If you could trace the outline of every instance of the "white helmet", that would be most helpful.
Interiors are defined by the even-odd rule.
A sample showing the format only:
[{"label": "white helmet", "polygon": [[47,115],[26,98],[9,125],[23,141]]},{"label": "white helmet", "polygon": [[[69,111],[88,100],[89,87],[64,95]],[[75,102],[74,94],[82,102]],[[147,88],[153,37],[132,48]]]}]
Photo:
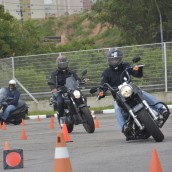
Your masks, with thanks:
[{"label": "white helmet", "polygon": [[12,80],[9,81],[9,85],[16,85],[16,81],[12,79]]}]

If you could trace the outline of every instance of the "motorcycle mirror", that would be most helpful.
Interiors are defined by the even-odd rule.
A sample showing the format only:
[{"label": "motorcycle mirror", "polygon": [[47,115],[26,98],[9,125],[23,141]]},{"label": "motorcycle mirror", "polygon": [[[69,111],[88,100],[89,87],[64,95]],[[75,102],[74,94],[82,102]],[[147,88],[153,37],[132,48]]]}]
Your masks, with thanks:
[{"label": "motorcycle mirror", "polygon": [[87,73],[87,69],[84,69],[82,72],[82,76],[86,75]]},{"label": "motorcycle mirror", "polygon": [[141,60],[142,59],[138,56],[139,57],[135,57],[132,59],[133,63],[135,63]]},{"label": "motorcycle mirror", "polygon": [[96,92],[97,92],[97,87],[92,87],[90,90],[91,95],[92,94]]}]

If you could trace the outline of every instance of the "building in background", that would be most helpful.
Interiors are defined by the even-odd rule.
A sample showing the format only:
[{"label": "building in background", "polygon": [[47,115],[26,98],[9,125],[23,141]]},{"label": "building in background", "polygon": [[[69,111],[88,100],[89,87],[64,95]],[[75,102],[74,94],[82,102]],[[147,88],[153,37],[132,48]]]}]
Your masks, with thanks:
[{"label": "building in background", "polygon": [[46,15],[46,17],[52,17],[50,16],[56,17],[64,15],[71,15],[71,14],[83,12],[83,0],[52,0],[52,3],[50,4],[45,5]]},{"label": "building in background", "polygon": [[97,1],[95,0],[52,0],[50,4],[44,4],[44,0],[0,0],[0,4],[4,5],[5,9],[5,10],[15,17],[15,18],[23,20],[34,19],[42,19],[50,17],[56,17],[64,15],[70,15],[75,13],[79,13],[83,12],[88,11],[90,10],[92,5]]},{"label": "building in background", "polygon": [[45,16],[46,18],[51,17],[57,17],[57,9],[56,2],[53,0],[51,1],[53,2],[49,4],[45,4]]},{"label": "building in background", "polygon": [[18,19],[24,20],[33,19],[40,19],[45,18],[45,11],[44,0],[12,0],[0,0],[0,4],[4,5],[4,7],[5,11],[10,13],[13,16]]},{"label": "building in background", "polygon": [[20,5],[19,0],[0,0],[0,4],[4,6],[5,12],[8,12],[13,16],[18,19],[21,19],[20,12],[19,13],[20,9]]},{"label": "building in background", "polygon": [[[23,20],[34,19],[44,19],[45,17],[45,11],[44,0],[20,0],[20,8],[22,9],[20,9],[23,15]],[[21,16],[22,18],[22,15]]]}]

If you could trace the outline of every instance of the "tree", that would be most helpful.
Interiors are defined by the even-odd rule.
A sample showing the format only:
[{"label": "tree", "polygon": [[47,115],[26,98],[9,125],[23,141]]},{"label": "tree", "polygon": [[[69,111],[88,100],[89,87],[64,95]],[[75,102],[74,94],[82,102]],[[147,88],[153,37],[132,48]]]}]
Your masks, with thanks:
[{"label": "tree", "polygon": [[[121,32],[121,42],[118,43],[120,44],[127,45],[131,44],[135,44],[152,43],[156,41],[156,35],[159,30],[159,14],[156,7],[155,2],[154,0],[149,1],[145,0],[109,0],[103,1],[99,0],[93,7],[92,10],[98,14],[95,18],[96,18],[96,20],[102,23],[109,23],[112,27],[116,26]],[[172,6],[169,6],[170,2],[170,0],[165,0],[165,4],[163,0],[156,0],[159,5],[164,20],[163,21],[163,26],[165,30],[170,30],[171,25],[172,23],[170,20],[172,16],[171,10]],[[170,31],[168,35],[168,38],[172,40],[172,36]]]},{"label": "tree", "polygon": [[13,48],[12,48],[15,43],[14,36],[15,38],[15,33],[13,32],[15,32],[13,28],[16,28],[17,31],[18,26],[16,22],[15,18],[8,13],[5,13],[4,8],[1,4],[0,6],[0,27],[1,25],[0,30],[0,58],[8,57],[9,56],[13,55],[14,51]]}]

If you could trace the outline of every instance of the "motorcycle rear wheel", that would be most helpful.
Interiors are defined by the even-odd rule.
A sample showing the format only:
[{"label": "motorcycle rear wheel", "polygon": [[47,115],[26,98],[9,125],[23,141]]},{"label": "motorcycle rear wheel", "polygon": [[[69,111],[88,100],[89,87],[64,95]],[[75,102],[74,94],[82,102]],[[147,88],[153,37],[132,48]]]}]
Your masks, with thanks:
[{"label": "motorcycle rear wheel", "polygon": [[159,128],[150,116],[146,110],[147,109],[141,109],[137,114],[139,119],[145,127],[145,129],[148,133],[152,135],[152,136],[156,142],[162,142],[164,138],[164,136],[160,129]]},{"label": "motorcycle rear wheel", "polygon": [[89,109],[87,108],[89,107],[83,107],[79,110],[81,110],[82,114],[81,113],[84,122],[83,125],[83,126],[87,132],[88,133],[93,133],[95,131],[95,127],[93,118]]}]

